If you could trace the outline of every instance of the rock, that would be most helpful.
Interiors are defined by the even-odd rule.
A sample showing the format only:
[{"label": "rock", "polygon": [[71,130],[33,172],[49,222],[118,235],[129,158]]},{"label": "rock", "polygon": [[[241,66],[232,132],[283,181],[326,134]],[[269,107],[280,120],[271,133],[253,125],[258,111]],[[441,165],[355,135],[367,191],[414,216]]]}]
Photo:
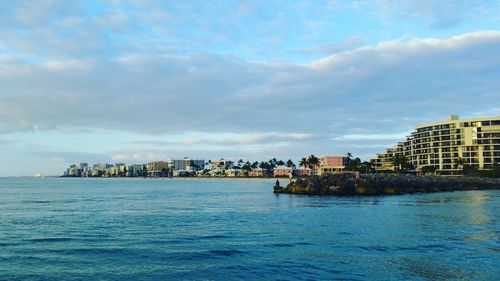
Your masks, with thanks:
[{"label": "rock", "polygon": [[314,176],[304,179],[298,179],[284,187],[278,186],[274,188],[274,192],[279,193],[304,194],[315,195],[332,195],[343,196],[358,195],[362,196],[377,195],[385,195],[408,194],[419,192],[423,193],[449,191],[487,189],[500,189],[500,179],[490,178],[466,177],[423,176],[391,174],[365,175],[360,175],[357,179],[354,174],[344,173],[330,175]]},{"label": "rock", "polygon": [[390,187],[387,187],[383,189],[383,194],[386,195],[395,195],[396,193],[395,189]]}]

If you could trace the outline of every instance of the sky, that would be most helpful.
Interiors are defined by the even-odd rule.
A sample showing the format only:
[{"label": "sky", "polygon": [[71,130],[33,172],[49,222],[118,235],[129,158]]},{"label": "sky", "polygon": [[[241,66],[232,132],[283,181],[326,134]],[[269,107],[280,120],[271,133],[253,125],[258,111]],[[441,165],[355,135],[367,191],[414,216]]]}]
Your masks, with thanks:
[{"label": "sky", "polygon": [[0,176],[31,175],[38,171],[50,176],[62,172],[70,164],[82,162],[137,163],[186,157],[206,160],[221,157],[237,160],[299,159],[306,155],[344,155],[348,152],[365,160],[401,140],[418,124],[443,120],[452,113],[464,118],[500,116],[500,1],[458,1],[432,0],[410,1],[378,0],[343,1],[164,1],[160,0],[120,1],[17,0],[0,2]]}]

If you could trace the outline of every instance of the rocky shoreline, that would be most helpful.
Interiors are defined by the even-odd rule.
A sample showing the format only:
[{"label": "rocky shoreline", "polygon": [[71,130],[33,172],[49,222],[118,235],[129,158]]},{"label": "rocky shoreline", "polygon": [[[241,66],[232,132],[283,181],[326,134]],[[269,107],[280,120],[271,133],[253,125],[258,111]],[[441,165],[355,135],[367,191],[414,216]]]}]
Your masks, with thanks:
[{"label": "rocky shoreline", "polygon": [[373,175],[349,173],[341,173],[337,174],[325,174],[321,176],[314,176],[307,178],[294,180],[285,187],[279,186],[274,186],[274,193],[317,195],[350,196],[356,195],[365,196],[398,195],[405,194],[473,190],[500,189],[500,178],[461,177],[429,176],[422,176],[395,174],[375,174]]}]

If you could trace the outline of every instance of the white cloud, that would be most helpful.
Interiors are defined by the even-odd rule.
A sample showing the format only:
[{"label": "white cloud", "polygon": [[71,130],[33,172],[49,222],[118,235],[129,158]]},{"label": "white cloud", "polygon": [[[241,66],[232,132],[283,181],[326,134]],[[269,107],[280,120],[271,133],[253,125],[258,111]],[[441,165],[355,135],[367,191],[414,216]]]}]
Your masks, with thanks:
[{"label": "white cloud", "polygon": [[332,138],[332,140],[345,141],[358,141],[377,140],[388,140],[399,141],[404,140],[405,136],[409,135],[409,132],[402,132],[404,133],[388,134],[348,134],[337,137]]},{"label": "white cloud", "polygon": [[[29,130],[47,131],[65,128],[107,129],[144,134],[157,134],[167,137],[193,131],[199,137],[184,138],[178,146],[191,146],[191,151],[200,152],[202,145],[223,148],[235,155],[233,148],[245,149],[249,153],[260,154],[290,150],[291,144],[298,155],[313,150],[318,154],[340,151],[334,145],[347,140],[394,139],[398,133],[424,122],[438,120],[454,113],[466,117],[480,112],[496,112],[500,88],[498,81],[500,74],[500,31],[485,31],[465,34],[444,39],[418,39],[408,42],[394,41],[331,56],[306,64],[276,63],[252,63],[230,56],[208,55],[179,56],[161,55],[131,55],[121,58],[105,60],[94,60],[78,68],[80,60],[62,60],[51,69],[6,55],[0,60],[0,132],[7,133]],[[212,133],[221,137],[208,139],[199,136],[202,133]],[[443,113],[443,106],[453,111]],[[222,137],[231,132],[235,137]],[[359,147],[360,154],[368,152]],[[149,159],[157,157],[153,152]],[[163,155],[172,155],[170,150]]]},{"label": "white cloud", "polygon": [[90,62],[88,61],[76,60],[67,60],[63,61],[48,61],[42,64],[45,67],[50,70],[55,71],[77,70],[86,70],[90,68]]}]

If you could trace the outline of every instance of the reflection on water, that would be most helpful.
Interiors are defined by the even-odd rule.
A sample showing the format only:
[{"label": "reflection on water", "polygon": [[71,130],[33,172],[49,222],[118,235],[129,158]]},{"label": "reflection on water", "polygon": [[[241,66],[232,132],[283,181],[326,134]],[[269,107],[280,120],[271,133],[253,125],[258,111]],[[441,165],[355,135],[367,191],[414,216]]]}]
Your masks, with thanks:
[{"label": "reflection on water", "polygon": [[450,266],[447,261],[446,257],[438,257],[425,259],[405,258],[397,261],[396,265],[404,272],[411,272],[411,275],[417,278],[422,278],[425,280],[479,280],[488,276],[480,276],[483,274],[481,273],[474,274],[459,267]]}]

